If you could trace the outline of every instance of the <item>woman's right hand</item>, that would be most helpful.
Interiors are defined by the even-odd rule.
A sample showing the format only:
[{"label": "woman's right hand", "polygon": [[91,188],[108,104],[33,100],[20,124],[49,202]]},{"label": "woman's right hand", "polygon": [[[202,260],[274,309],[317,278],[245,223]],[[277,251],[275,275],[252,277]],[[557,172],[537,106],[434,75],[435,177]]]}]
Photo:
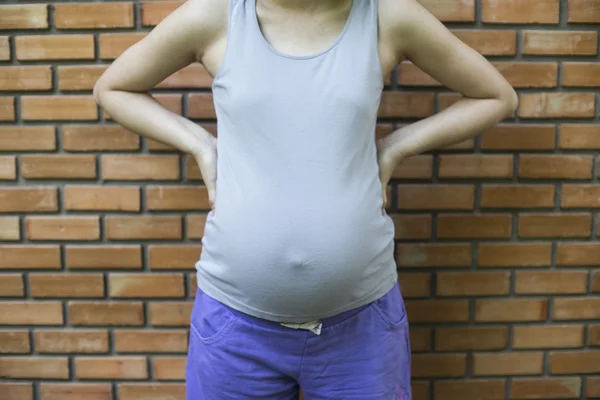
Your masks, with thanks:
[{"label": "woman's right hand", "polygon": [[209,202],[212,210],[214,211],[215,207],[214,207],[216,196],[217,166],[217,138],[209,134],[210,138],[208,143],[202,147],[202,149],[194,153],[193,155],[199,167],[204,183],[207,188]]}]

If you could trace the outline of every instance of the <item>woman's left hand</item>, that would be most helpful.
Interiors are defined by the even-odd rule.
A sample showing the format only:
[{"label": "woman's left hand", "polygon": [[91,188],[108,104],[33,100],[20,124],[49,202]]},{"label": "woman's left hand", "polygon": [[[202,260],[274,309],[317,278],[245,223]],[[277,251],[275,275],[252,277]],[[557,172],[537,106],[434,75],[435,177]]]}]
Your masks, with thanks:
[{"label": "woman's left hand", "polygon": [[384,209],[388,206],[387,191],[387,186],[395,168],[398,162],[397,158],[392,153],[390,147],[386,143],[385,138],[381,138],[376,141],[378,163],[379,167],[379,176],[382,187],[381,187],[383,202],[382,208]]}]

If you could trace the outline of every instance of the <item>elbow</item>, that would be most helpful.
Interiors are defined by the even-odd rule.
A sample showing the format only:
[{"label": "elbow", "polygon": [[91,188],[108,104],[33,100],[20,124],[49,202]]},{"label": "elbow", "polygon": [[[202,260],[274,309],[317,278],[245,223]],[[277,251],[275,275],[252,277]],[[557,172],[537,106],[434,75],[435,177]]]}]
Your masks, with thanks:
[{"label": "elbow", "polygon": [[513,117],[517,110],[519,105],[519,97],[515,90],[510,86],[509,86],[505,92],[500,98],[502,104],[505,111],[505,118]]},{"label": "elbow", "polygon": [[103,95],[107,90],[105,86],[99,81],[97,82],[96,82],[93,88],[93,97],[95,101],[98,105],[102,106],[102,99]]}]

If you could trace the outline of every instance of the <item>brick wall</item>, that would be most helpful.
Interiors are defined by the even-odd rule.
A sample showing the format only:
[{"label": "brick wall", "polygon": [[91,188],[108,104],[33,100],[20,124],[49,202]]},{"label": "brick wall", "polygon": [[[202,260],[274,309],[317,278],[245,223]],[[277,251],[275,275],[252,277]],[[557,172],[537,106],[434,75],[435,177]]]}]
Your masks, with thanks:
[{"label": "brick wall", "polygon": [[[158,23],[178,2],[25,2],[8,0],[0,8],[0,353],[0,396],[1,400],[150,399],[184,399],[183,379],[188,321],[195,284],[192,266],[199,256],[208,201],[193,160],[159,143],[142,139],[114,124],[91,98],[91,87],[108,63]],[[518,90],[521,104],[516,115],[480,137],[431,154],[416,156],[399,166],[390,187],[397,238],[397,260],[410,319],[415,400],[583,399],[600,398],[600,272],[598,155],[600,150],[598,28],[600,21],[600,0],[421,0],[464,41],[489,58]],[[379,134],[447,107],[458,97],[408,63],[403,63],[389,80],[381,105]],[[156,88],[155,97],[169,109],[187,116],[214,131],[215,115],[209,90],[211,80],[201,66],[195,64],[169,77]]]}]

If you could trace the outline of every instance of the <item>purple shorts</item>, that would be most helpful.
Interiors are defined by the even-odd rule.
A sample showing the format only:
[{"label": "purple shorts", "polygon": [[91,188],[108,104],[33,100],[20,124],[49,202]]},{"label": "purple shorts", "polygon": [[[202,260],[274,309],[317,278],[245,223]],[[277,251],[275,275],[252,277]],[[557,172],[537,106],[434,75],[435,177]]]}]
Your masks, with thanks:
[{"label": "purple shorts", "polygon": [[250,316],[226,306],[198,290],[196,296],[191,319],[190,340],[186,373],[186,400],[260,399],[265,400],[280,400],[297,399],[300,386],[306,400],[326,399],[361,400],[411,400],[410,377],[411,363],[408,326],[405,307],[398,283],[385,296],[367,305],[323,320],[320,335],[308,330],[288,328],[278,323]]}]

